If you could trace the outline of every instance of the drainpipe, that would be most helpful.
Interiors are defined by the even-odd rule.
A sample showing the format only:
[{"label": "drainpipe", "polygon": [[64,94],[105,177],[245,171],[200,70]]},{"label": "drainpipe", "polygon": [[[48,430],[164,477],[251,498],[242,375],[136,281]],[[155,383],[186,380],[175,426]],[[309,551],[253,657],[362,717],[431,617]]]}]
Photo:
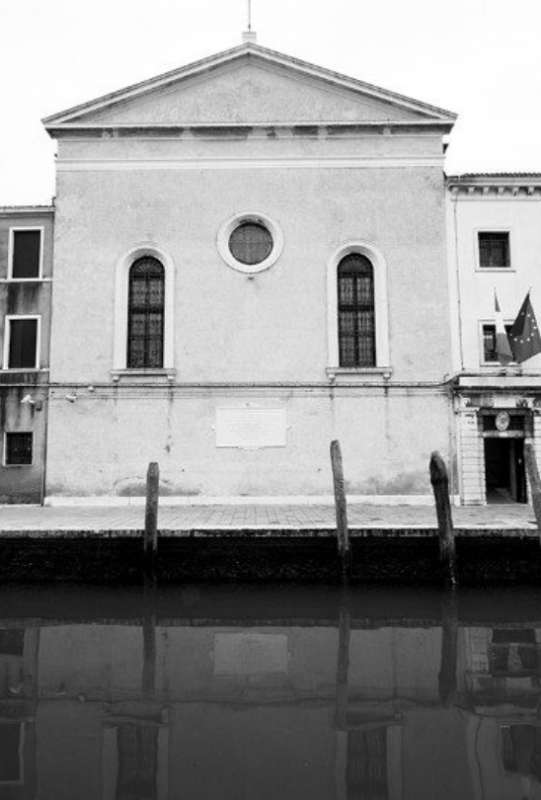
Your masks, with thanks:
[{"label": "drainpipe", "polygon": [[464,369],[464,352],[462,326],[462,310],[460,282],[459,263],[458,236],[458,229],[457,206],[458,192],[452,194],[453,214],[453,234],[455,254],[455,265],[456,281],[457,303],[458,329],[459,345],[460,369],[461,373]]}]

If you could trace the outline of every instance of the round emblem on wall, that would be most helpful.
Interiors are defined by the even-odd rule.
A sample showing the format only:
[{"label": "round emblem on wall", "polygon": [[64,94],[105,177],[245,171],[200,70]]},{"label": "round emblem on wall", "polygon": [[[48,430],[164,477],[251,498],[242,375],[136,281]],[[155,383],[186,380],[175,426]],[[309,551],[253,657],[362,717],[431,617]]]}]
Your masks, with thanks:
[{"label": "round emblem on wall", "polygon": [[510,423],[510,414],[506,411],[499,411],[495,418],[495,426],[497,430],[502,432],[508,430]]},{"label": "round emblem on wall", "polygon": [[217,247],[221,256],[228,266],[238,271],[249,274],[258,273],[272,266],[278,258],[282,250],[283,244],[283,237],[280,229],[277,224],[264,214],[252,212],[247,212],[236,215],[224,223],[220,228],[217,238]]}]

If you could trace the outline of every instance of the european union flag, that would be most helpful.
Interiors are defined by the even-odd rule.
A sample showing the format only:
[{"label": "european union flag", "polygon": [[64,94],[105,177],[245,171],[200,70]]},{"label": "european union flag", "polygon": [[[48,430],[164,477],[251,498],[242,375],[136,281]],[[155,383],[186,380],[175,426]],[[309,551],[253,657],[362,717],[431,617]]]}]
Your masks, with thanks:
[{"label": "european union flag", "polygon": [[509,340],[515,361],[520,363],[541,352],[541,336],[538,327],[535,315],[528,292],[515,321],[508,335]]}]

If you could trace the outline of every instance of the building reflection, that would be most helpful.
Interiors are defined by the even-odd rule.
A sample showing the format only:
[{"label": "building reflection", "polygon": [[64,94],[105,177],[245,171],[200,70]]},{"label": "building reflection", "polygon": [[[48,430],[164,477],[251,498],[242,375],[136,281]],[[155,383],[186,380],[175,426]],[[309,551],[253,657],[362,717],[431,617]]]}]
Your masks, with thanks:
[{"label": "building reflection", "polygon": [[37,627],[22,627],[11,621],[6,621],[0,629],[0,800],[24,800],[34,798],[36,793],[36,778],[35,774],[36,750],[35,720],[36,716],[39,631]]},{"label": "building reflection", "polygon": [[492,625],[460,620],[455,603],[444,603],[440,620],[403,619],[399,623],[359,618],[345,596],[334,619],[277,620],[269,616],[245,627],[239,619],[158,616],[149,608],[138,618],[68,621],[58,618],[0,621],[0,800],[36,799],[167,800],[175,798],[336,798],[340,800],[417,800],[448,799],[541,800],[541,624],[531,619]]}]

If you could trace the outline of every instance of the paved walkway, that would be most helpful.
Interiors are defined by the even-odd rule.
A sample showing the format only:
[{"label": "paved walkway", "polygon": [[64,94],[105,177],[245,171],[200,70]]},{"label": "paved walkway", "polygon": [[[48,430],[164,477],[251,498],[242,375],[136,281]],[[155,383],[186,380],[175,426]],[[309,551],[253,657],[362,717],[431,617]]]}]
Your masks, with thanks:
[{"label": "paved walkway", "polygon": [[[287,530],[296,531],[333,529],[335,525],[334,507],[327,505],[211,505],[161,506],[159,513],[159,529],[168,531],[219,530],[229,531],[246,529]],[[141,530],[144,524],[144,506],[74,506],[70,507],[0,506],[0,532],[58,532],[65,531],[84,532]],[[347,508],[350,528],[405,529],[423,529],[436,527],[435,509],[430,506],[387,506],[352,504]],[[453,517],[456,528],[487,530],[536,530],[532,509],[527,505],[507,504],[482,507],[453,507]]]}]

